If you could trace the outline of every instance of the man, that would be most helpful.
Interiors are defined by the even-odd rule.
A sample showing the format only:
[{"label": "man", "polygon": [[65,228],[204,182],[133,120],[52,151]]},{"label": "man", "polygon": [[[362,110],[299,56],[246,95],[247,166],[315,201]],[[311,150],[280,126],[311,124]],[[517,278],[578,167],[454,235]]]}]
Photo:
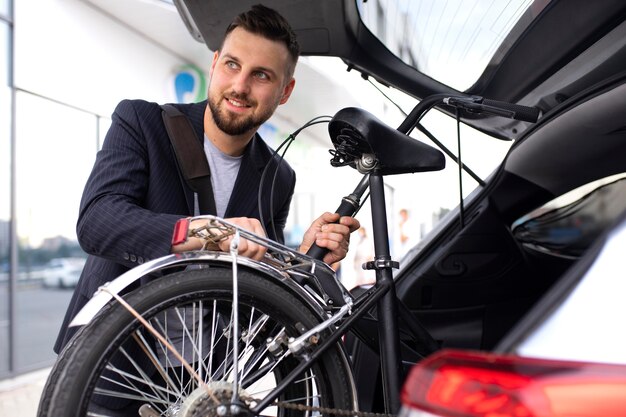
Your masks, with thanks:
[{"label": "man", "polygon": [[[90,254],[70,304],[55,347],[55,352],[59,352],[75,332],[66,326],[100,286],[145,261],[176,252],[201,248],[201,242],[193,237],[181,245],[170,247],[172,231],[177,220],[197,213],[196,197],[182,179],[162,120],[160,105],[139,100],[125,100],[119,104],[112,116],[112,123],[85,188],[81,202],[77,230],[79,241],[83,249]],[[207,102],[175,106],[191,121],[199,138],[203,138],[204,147],[210,164],[217,214],[250,231],[263,235],[257,200],[262,170],[274,157],[272,152],[256,133],[259,126],[269,118],[280,104],[286,103],[295,86],[293,75],[300,50],[295,35],[284,18],[274,11],[262,6],[254,6],[251,10],[236,17],[228,28],[221,48],[214,53]],[[360,226],[356,219],[325,213],[314,221],[304,236],[300,249],[304,253],[314,242],[330,251],[323,260],[330,264],[341,260],[347,252],[350,233]],[[271,205],[264,185],[262,192],[264,218],[273,218],[277,236],[269,236],[281,242],[295,182],[295,172],[283,161],[274,188],[274,200]],[[260,260],[267,249],[244,239],[239,246],[239,254]],[[228,251],[230,240],[220,241],[220,249]],[[270,206],[275,208],[273,214],[267,211]],[[269,219],[265,229],[271,230]]]}]

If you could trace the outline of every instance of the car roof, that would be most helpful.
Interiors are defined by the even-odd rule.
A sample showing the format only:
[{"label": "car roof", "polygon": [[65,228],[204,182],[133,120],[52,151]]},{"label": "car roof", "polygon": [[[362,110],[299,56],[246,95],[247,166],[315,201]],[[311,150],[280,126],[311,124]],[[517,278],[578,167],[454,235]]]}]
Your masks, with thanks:
[{"label": "car roof", "polygon": [[[626,42],[613,42],[611,49],[599,47],[602,39],[618,29],[622,39],[626,2],[619,0],[590,1],[586,0],[539,0],[530,2],[525,11],[516,17],[517,21],[474,83],[464,92],[490,99],[539,107],[545,115],[564,101],[623,69],[623,63],[626,59]],[[374,3],[387,7],[391,4],[408,3],[401,0],[383,2],[346,0],[269,0],[262,3],[276,9],[287,18],[297,34],[303,55],[332,56],[341,58],[349,68],[362,72],[365,77],[373,77],[385,85],[390,85],[419,99],[438,93],[459,93],[456,89],[437,79],[437,74],[427,74],[408,64],[396,55],[370,30],[361,17],[364,5]],[[192,35],[213,50],[219,49],[226,27],[235,15],[249,8],[259,0],[238,0],[226,2],[218,0],[176,0],[176,4]],[[509,139],[519,137],[530,125],[526,122],[512,122],[504,118],[463,113],[462,122],[497,137]],[[583,53],[586,55],[585,65],[568,65]],[[410,4],[429,3],[433,0],[421,0]],[[572,82],[568,82],[571,73],[575,73]],[[469,36],[468,32],[457,35]]]}]

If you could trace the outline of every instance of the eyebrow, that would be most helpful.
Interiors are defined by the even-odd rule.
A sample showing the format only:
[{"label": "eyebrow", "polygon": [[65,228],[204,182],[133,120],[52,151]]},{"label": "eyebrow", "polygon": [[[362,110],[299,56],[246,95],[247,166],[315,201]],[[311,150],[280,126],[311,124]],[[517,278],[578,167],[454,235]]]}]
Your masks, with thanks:
[{"label": "eyebrow", "polygon": [[[267,67],[263,67],[261,66],[259,67],[254,67],[255,72],[256,71],[260,71],[269,73],[272,77],[276,78],[277,77],[277,73],[272,69]],[[229,53],[225,53],[221,55],[223,56],[221,57],[226,58],[232,60],[238,63],[242,62],[241,61],[240,59],[233,55]]]}]

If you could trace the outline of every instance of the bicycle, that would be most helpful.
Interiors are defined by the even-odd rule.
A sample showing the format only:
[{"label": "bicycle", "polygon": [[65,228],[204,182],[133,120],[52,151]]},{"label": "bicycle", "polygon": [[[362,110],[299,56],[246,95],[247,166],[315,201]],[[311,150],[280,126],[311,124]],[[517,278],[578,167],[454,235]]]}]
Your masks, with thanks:
[{"label": "bicycle", "polygon": [[[71,324],[82,327],[61,353],[49,376],[39,407],[39,416],[109,416],[126,415],[187,417],[245,415],[372,415],[360,410],[350,360],[341,339],[349,333],[379,352],[385,415],[399,412],[399,393],[406,362],[412,363],[440,348],[437,343],[419,323],[415,321],[396,298],[392,270],[399,265],[390,257],[383,177],[389,175],[440,170],[446,165],[442,151],[407,136],[429,109],[441,103],[475,112],[489,112],[509,117],[537,118],[532,109],[473,97],[440,95],[425,99],[417,105],[398,129],[393,129],[362,109],[349,108],[339,111],[328,124],[333,147],[332,166],[351,166],[364,175],[353,192],[344,198],[336,212],[353,216],[364,202],[362,197],[368,189],[372,216],[375,258],[362,266],[376,271],[376,284],[358,296],[345,290],[329,266],[320,261],[325,252],[315,245],[305,255],[213,216],[203,216],[207,225],[190,231],[188,218],[179,223],[174,233],[174,242],[196,235],[207,241],[203,250],[171,255],[142,264],[101,288]],[[242,237],[266,246],[269,250],[261,263],[237,255],[237,245]],[[230,253],[210,251],[216,241],[233,234]],[[131,284],[147,276],[155,276],[151,282],[124,294]],[[365,317],[375,318],[376,331],[360,320]]]}]

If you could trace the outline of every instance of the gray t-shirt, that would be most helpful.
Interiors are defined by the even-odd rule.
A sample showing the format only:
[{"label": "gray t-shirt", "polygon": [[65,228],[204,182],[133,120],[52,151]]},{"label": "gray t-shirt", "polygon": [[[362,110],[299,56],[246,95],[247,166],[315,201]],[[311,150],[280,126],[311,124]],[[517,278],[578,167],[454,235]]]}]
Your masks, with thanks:
[{"label": "gray t-shirt", "polygon": [[211,183],[215,200],[217,216],[224,217],[227,206],[231,196],[241,163],[243,156],[234,157],[226,154],[219,150],[210,140],[205,133],[204,138],[204,150],[210,167],[211,175]]}]

